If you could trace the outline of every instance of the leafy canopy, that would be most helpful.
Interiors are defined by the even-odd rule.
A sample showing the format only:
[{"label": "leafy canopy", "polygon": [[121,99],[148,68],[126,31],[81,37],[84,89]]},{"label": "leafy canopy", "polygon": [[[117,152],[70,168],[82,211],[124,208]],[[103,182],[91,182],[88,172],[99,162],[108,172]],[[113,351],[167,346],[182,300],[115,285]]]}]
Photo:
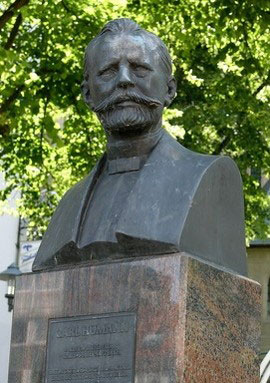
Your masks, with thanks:
[{"label": "leafy canopy", "polygon": [[269,129],[270,111],[269,106],[270,84],[270,48],[269,39],[270,3],[264,0],[150,0],[98,0],[91,4],[88,0],[18,0],[12,1],[2,0],[0,7],[0,134],[1,169],[6,175],[6,188],[0,192],[4,202],[13,189],[21,190],[19,205],[20,214],[28,219],[30,236],[37,238],[42,235],[55,208],[64,192],[89,172],[104,150],[105,138],[97,118],[88,110],[81,97],[80,88],[85,47],[107,21],[121,17],[132,18],[147,29],[159,35],[168,46],[174,61],[174,69],[178,84],[178,94],[171,107],[165,114],[164,125],[185,147],[204,153],[228,155],[236,161],[243,177],[246,209],[247,238],[262,237],[270,234],[266,221],[270,218],[269,199],[258,178],[251,169],[262,169],[266,177],[270,177],[270,134]]}]

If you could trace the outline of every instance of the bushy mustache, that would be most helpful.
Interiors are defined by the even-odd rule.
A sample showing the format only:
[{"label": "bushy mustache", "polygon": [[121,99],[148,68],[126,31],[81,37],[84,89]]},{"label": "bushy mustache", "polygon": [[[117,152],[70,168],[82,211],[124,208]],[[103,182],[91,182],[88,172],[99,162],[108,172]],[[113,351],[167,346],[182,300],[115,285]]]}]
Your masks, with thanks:
[{"label": "bushy mustache", "polygon": [[110,109],[114,109],[117,105],[118,104],[125,101],[132,101],[138,104],[146,105],[147,106],[151,108],[156,108],[154,107],[162,106],[162,104],[159,100],[151,98],[147,96],[141,95],[137,93],[133,92],[129,92],[125,94],[118,94],[114,95],[114,94],[110,96],[101,102],[95,107],[92,108],[94,112],[99,113],[105,112],[106,111]]}]

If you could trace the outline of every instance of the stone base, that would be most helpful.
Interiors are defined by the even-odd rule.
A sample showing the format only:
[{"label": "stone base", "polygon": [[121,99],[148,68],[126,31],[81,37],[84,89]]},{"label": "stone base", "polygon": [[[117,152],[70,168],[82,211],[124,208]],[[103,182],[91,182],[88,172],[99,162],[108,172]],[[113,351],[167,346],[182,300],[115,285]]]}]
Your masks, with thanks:
[{"label": "stone base", "polygon": [[[45,379],[48,320],[52,318],[119,313],[136,313],[136,326],[134,356],[134,383],[259,383],[258,343],[260,332],[260,286],[251,280],[225,272],[191,258],[184,254],[172,254],[161,256],[140,258],[76,267],[55,271],[27,274],[17,278],[10,358],[9,383],[43,383]],[[103,378],[76,379],[71,370],[68,380],[56,379],[55,383],[132,383],[133,379]]]}]

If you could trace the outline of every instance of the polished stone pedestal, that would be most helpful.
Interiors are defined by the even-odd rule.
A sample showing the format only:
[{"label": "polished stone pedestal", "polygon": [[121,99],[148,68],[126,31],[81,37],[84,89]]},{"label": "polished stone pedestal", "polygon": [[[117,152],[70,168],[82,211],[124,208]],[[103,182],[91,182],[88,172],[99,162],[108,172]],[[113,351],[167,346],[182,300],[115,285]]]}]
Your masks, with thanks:
[{"label": "polished stone pedestal", "polygon": [[[46,382],[69,383],[171,383],[259,383],[258,341],[260,334],[260,286],[249,279],[220,270],[191,258],[184,254],[172,254],[162,256],[138,258],[69,268],[55,271],[28,274],[18,277],[15,300],[10,358],[9,383],[42,383]],[[94,325],[86,330],[77,330],[76,335],[70,327],[52,330],[51,319],[58,318],[66,323],[83,323],[84,318]],[[53,342],[48,335],[49,326],[59,340],[66,337],[69,346],[76,337],[76,348],[68,346],[63,347],[65,355],[58,352],[53,344],[47,346],[47,342]],[[103,348],[107,346],[108,338],[112,344],[109,352],[97,355],[91,351],[97,342],[93,340],[98,331],[103,333]],[[130,323],[132,333],[125,335],[121,333],[130,330],[117,330],[111,322],[122,316],[126,323]],[[122,374],[116,369],[121,369],[116,362],[118,357],[125,361],[131,371],[127,374]],[[61,362],[61,357],[69,359],[70,369],[61,370],[66,359]],[[107,316],[110,320],[110,326],[102,327]],[[80,350],[80,355],[75,353],[80,343],[85,345]],[[107,367],[102,373],[98,370],[105,363]],[[46,361],[46,353],[50,354],[51,362]],[[54,369],[51,376],[50,369],[52,365]],[[100,323],[99,330],[95,323]],[[114,359],[113,352],[118,353]],[[89,364],[89,370],[84,368]],[[95,362],[98,367],[94,370]]]}]

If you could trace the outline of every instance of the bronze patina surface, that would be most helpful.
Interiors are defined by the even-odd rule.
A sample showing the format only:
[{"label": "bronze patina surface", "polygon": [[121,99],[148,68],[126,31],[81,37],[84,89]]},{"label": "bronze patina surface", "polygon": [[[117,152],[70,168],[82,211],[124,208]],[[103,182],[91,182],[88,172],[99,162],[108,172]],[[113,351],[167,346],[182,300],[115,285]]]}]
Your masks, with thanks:
[{"label": "bronze patina surface", "polygon": [[198,154],[184,148],[162,128],[162,115],[164,108],[170,105],[175,95],[176,85],[172,72],[171,58],[164,43],[155,35],[143,29],[133,21],[126,19],[110,21],[95,39],[91,41],[86,50],[84,79],[82,89],[86,103],[99,117],[107,136],[107,148],[105,154],[89,175],[66,193],[59,205],[44,237],[33,267],[34,271],[57,267],[63,264],[79,263],[96,259],[153,255],[183,251],[219,266],[245,275],[246,271],[243,198],[241,177],[235,163],[227,157]]}]

